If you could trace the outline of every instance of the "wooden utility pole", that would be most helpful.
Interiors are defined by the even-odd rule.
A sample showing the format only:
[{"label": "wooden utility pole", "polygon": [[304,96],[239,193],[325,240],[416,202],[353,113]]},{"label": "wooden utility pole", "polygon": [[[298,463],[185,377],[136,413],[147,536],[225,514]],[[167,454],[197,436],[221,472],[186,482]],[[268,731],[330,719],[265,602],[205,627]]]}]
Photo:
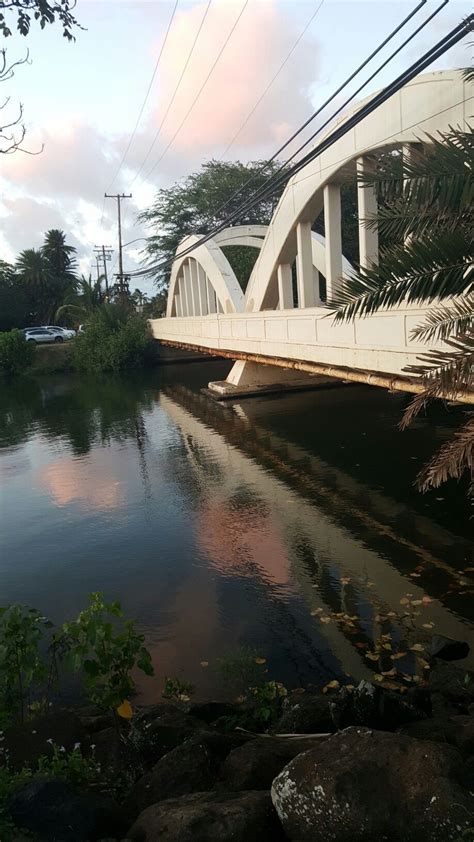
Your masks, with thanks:
[{"label": "wooden utility pole", "polygon": [[104,198],[112,198],[117,200],[118,224],[119,255],[119,272],[117,275],[117,280],[120,294],[126,295],[128,293],[128,289],[126,289],[125,279],[123,271],[122,246],[121,208],[121,200],[124,199],[132,198],[132,194],[109,194],[105,193]]},{"label": "wooden utility pole", "polygon": [[102,260],[105,280],[106,291],[106,295],[107,301],[109,296],[108,276],[107,269],[107,261],[109,261],[114,250],[109,246],[102,245],[100,246],[95,246],[94,251],[97,261]]}]

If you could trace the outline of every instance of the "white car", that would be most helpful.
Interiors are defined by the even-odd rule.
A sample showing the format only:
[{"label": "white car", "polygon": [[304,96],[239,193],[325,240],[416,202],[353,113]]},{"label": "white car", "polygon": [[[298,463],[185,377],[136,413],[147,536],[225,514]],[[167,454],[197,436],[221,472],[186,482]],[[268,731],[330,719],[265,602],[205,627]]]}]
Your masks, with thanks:
[{"label": "white car", "polygon": [[75,330],[63,327],[57,326],[53,326],[49,325],[44,327],[48,330],[51,331],[57,335],[61,335],[65,339],[69,340],[74,338],[76,334]]},{"label": "white car", "polygon": [[63,342],[65,338],[60,335],[43,327],[32,328],[27,328],[23,331],[27,342],[46,343]]}]

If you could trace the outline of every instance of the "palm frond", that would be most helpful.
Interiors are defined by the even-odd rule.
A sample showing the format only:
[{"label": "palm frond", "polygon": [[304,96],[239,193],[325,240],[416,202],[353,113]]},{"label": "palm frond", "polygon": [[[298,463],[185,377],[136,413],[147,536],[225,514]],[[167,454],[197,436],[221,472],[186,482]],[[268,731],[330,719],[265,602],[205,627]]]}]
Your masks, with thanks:
[{"label": "palm frond", "polygon": [[407,157],[403,156],[401,168],[399,159],[393,159],[391,166],[385,161],[382,170],[361,174],[358,179],[361,183],[374,185],[385,201],[389,203],[402,199],[410,204],[425,206],[437,202],[441,205],[454,211],[472,204],[474,193],[472,175],[474,167],[474,139],[472,131],[452,131],[448,133],[440,133],[437,138],[428,134],[419,138],[424,145],[422,154]]},{"label": "palm frond", "polygon": [[424,237],[412,239],[407,243],[397,244],[380,250],[380,264],[361,271],[354,271],[350,277],[341,280],[340,288],[328,303],[336,312],[335,322],[368,315],[383,307],[395,307],[405,303],[423,304],[456,296],[470,294],[473,288],[474,276],[471,238],[461,229],[448,232],[426,233]]},{"label": "palm frond", "polygon": [[474,330],[474,296],[469,295],[464,299],[460,298],[447,305],[441,305],[428,312],[423,323],[414,328],[411,333],[411,338],[421,341],[428,342],[436,340],[445,340]]},{"label": "palm frond", "polygon": [[445,443],[424,467],[417,477],[416,484],[419,489],[424,492],[433,488],[437,488],[449,479],[459,479],[466,470],[470,471],[472,476],[474,465],[474,413],[469,413],[468,421],[454,434],[452,439]]},{"label": "palm frond", "polygon": [[403,415],[400,424],[401,429],[408,427],[416,416],[424,409],[430,400],[435,399],[456,400],[461,393],[472,389],[474,373],[474,333],[468,333],[453,339],[446,340],[446,344],[452,347],[453,351],[433,351],[419,357],[423,364],[407,366],[405,371],[418,376],[422,379],[424,390],[415,396],[408,406]]}]

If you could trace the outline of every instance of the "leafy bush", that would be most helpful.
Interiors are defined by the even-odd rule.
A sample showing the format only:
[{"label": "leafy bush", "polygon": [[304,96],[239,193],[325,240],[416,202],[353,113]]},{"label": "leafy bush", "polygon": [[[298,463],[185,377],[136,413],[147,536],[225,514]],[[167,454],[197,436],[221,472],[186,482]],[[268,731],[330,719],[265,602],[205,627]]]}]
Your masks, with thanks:
[{"label": "leafy bush", "polygon": [[34,349],[31,343],[26,342],[24,335],[20,330],[12,330],[0,334],[0,374],[9,375],[19,374],[25,371],[32,364],[34,356]]},{"label": "leafy bush", "polygon": [[165,677],[165,685],[162,693],[162,697],[168,700],[183,701],[189,701],[191,696],[195,693],[195,687],[190,683],[185,682],[175,677]]},{"label": "leafy bush", "polygon": [[36,610],[15,604],[5,608],[0,608],[0,723],[2,727],[17,719],[23,723],[32,699],[32,691],[37,690],[50,675],[45,661],[40,653],[40,645],[44,637],[45,631],[53,625]]},{"label": "leafy bush", "polygon": [[92,593],[90,600],[90,606],[79,614],[75,621],[63,624],[61,632],[58,639],[64,642],[70,654],[74,670],[84,669],[86,688],[92,702],[119,712],[124,718],[128,718],[130,709],[128,698],[135,689],[135,683],[131,675],[132,668],[137,667],[147,675],[153,675],[153,668],[150,654],[144,645],[144,636],[137,633],[133,621],[124,621],[120,604],[116,602],[109,604],[104,603],[102,593]]},{"label": "leafy bush", "polygon": [[90,372],[117,371],[137,367],[143,364],[152,343],[146,320],[135,313],[131,313],[117,305],[107,304],[101,307],[91,318],[86,327],[86,332],[76,338],[74,353],[74,361],[77,368]]}]

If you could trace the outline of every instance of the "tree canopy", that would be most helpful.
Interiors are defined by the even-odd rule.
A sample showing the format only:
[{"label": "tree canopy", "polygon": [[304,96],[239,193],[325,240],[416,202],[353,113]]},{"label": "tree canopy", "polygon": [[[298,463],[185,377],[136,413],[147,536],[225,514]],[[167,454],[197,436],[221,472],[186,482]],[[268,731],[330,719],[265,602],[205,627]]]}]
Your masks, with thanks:
[{"label": "tree canopy", "polygon": [[63,36],[69,40],[74,40],[72,29],[80,26],[72,12],[76,4],[76,0],[57,0],[53,2],[49,0],[0,0],[0,32],[5,38],[12,35],[11,23],[22,36],[28,35],[32,21],[37,21],[43,30],[47,24],[53,24],[57,21],[61,24],[63,31]]}]

